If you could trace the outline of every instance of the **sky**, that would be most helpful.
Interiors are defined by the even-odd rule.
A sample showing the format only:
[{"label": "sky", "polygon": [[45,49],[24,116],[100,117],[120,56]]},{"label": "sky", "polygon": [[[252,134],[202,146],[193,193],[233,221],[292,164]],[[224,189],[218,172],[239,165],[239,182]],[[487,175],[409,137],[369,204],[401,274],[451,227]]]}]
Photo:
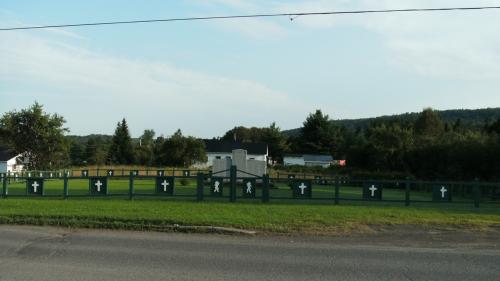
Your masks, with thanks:
[{"label": "sky", "polygon": [[[185,135],[207,138],[220,136],[235,126],[268,126],[274,121],[282,129],[299,128],[310,112],[320,109],[334,119],[364,118],[408,112],[417,112],[427,107],[438,109],[470,109],[500,106],[500,10],[481,11],[322,16],[289,18],[266,18],[231,20],[179,22],[0,32],[0,113],[27,108],[36,101],[43,105],[46,111],[64,116],[71,135],[112,134],[118,121],[125,117],[133,137],[139,137],[145,129],[154,129],[157,135],[170,135],[180,128]],[[74,1],[54,0],[0,0],[0,27],[206,16],[382,9],[427,8],[473,6],[500,6],[499,0],[330,0],[286,1],[212,0],[147,1],[97,0]]]}]

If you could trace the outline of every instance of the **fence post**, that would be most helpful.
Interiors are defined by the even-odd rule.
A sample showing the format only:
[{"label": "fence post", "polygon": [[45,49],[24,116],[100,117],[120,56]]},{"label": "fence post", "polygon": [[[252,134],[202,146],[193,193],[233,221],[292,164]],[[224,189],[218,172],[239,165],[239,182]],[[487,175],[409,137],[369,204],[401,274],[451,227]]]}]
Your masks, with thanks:
[{"label": "fence post", "polygon": [[340,181],[339,176],[336,176],[335,179],[335,197],[334,201],[335,205],[338,205],[339,203],[339,197],[340,185]]},{"label": "fence post", "polygon": [[8,192],[7,187],[8,189],[7,184],[7,177],[8,176],[4,175],[2,183],[3,187],[2,194],[3,198],[7,198]]},{"label": "fence post", "polygon": [[476,177],[474,184],[473,190],[474,194],[474,206],[475,208],[479,208],[480,203],[481,189],[478,179]]},{"label": "fence post", "polygon": [[197,174],[197,201],[203,201],[204,193],[204,174],[200,172],[198,173]]},{"label": "fence post", "polygon": [[268,203],[269,201],[269,176],[268,174],[264,174],[262,179],[263,179],[262,197],[262,202],[264,203]]},{"label": "fence post", "polygon": [[235,202],[236,200],[236,185],[237,167],[234,165],[232,165],[230,169],[230,202]]},{"label": "fence post", "polygon": [[405,181],[405,206],[409,206],[410,204],[410,186],[411,188],[410,183],[408,176]]},{"label": "fence post", "polygon": [[129,200],[132,200],[134,195],[134,176],[132,172],[130,172],[129,179]]},{"label": "fence post", "polygon": [[68,172],[65,171],[64,174],[64,199],[67,199],[68,197]]}]

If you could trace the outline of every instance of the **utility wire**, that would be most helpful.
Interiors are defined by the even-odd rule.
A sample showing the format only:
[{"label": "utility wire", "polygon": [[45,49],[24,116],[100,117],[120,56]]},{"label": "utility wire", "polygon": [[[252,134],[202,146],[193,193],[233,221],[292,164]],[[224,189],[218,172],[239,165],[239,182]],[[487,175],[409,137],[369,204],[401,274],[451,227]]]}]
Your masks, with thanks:
[{"label": "utility wire", "polygon": [[148,23],[165,22],[188,21],[203,21],[214,20],[231,19],[254,18],[279,17],[288,17],[291,19],[301,16],[339,15],[346,14],[360,14],[383,13],[419,12],[457,11],[483,10],[500,9],[500,6],[484,6],[482,7],[462,7],[440,8],[424,8],[402,9],[372,10],[337,11],[323,12],[309,12],[287,13],[263,14],[240,15],[218,16],[196,17],[175,18],[161,19],[136,20],[124,21],[97,22],[89,23],[65,24],[53,25],[31,26],[4,28],[0,28],[0,31],[25,30],[36,29],[61,28],[109,25],[131,24]]}]

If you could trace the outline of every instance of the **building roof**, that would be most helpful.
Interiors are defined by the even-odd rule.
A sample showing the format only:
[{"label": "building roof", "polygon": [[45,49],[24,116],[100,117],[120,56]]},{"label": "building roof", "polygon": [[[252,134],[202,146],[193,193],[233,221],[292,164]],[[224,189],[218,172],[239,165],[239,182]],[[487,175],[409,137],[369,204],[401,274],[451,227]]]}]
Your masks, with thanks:
[{"label": "building roof", "polygon": [[0,161],[7,161],[17,156],[19,154],[14,151],[14,150],[2,147],[0,147]]},{"label": "building roof", "polygon": [[331,162],[333,161],[333,157],[330,155],[304,155],[304,161],[307,162]]},{"label": "building roof", "polygon": [[231,153],[234,149],[242,149],[246,150],[248,154],[261,155],[267,155],[268,151],[268,146],[264,143],[246,143],[231,141],[209,140],[204,140],[206,151],[207,152]]}]

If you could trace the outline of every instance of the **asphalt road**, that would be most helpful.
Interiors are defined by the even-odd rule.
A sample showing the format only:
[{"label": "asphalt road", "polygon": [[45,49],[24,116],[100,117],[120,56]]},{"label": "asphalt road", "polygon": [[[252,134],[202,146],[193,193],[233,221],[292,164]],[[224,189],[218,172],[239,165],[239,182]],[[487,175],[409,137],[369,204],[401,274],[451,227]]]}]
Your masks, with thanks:
[{"label": "asphalt road", "polygon": [[447,239],[451,235],[440,233],[438,239],[429,239],[418,234],[412,236],[329,237],[301,237],[237,236],[140,232],[84,230],[73,230],[44,227],[14,226],[2,225],[0,229],[0,280],[151,280],[427,280],[500,280],[500,249],[498,245],[500,236],[492,235],[483,239],[470,239],[466,237]]}]

